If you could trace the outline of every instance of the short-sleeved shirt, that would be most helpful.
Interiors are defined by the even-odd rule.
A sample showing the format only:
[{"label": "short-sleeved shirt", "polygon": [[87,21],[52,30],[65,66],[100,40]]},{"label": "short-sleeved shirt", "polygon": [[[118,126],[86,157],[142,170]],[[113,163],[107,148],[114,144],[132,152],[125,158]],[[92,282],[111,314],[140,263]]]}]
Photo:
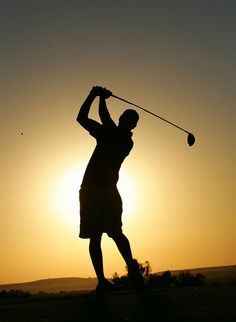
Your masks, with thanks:
[{"label": "short-sleeved shirt", "polygon": [[97,144],[88,164],[84,175],[81,187],[90,186],[98,186],[102,187],[115,186],[119,178],[119,171],[122,163],[126,157],[130,152],[133,146],[132,136],[132,132],[126,132],[121,129],[116,125],[107,127],[98,123],[90,129],[90,134],[97,140]]}]

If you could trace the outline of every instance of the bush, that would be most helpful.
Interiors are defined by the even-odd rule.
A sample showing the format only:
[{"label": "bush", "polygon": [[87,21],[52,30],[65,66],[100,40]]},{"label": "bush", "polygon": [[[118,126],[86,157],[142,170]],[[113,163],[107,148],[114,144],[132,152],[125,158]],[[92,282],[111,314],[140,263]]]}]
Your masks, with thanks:
[{"label": "bush", "polygon": [[148,283],[149,287],[172,287],[176,286],[180,287],[193,286],[201,286],[205,284],[205,279],[204,275],[198,273],[198,274],[194,276],[189,272],[182,272],[177,275],[172,275],[170,271],[166,271],[161,274],[153,274],[149,276],[149,278]]},{"label": "bush", "polygon": [[119,276],[117,272],[116,271],[113,275],[112,280],[113,284],[118,288],[123,289],[128,289],[130,285],[129,283],[128,276],[129,275],[125,275]]},{"label": "bush", "polygon": [[205,284],[205,279],[204,275],[199,273],[196,275],[195,276],[191,274],[191,273],[187,271],[188,272],[181,272],[177,277],[177,286],[201,286]]},{"label": "bush", "polygon": [[161,274],[152,274],[149,276],[148,283],[149,287],[158,287],[165,288],[172,287],[175,285],[176,281],[176,277],[171,275],[171,273],[170,271],[166,271]]},{"label": "bush", "polygon": [[[112,281],[115,286],[122,289],[129,289],[130,287],[130,283],[128,277],[128,269],[126,265],[126,271],[127,273],[125,275],[119,276],[117,272],[114,273],[112,277]],[[139,270],[140,272],[143,276],[146,282],[148,279],[149,275],[151,271],[151,267],[148,261],[147,261],[143,263],[139,263]]]},{"label": "bush", "polygon": [[[145,281],[146,285],[151,288],[163,288],[176,287],[197,286],[201,286],[205,284],[205,279],[204,275],[199,273],[193,276],[189,271],[181,272],[177,275],[172,275],[170,271],[166,271],[160,274],[157,273],[151,274],[151,267],[148,261],[144,262],[146,263],[140,264],[139,262],[139,269],[143,276]],[[112,280],[113,284],[119,288],[126,289],[130,286],[128,278],[128,273],[120,277],[117,272],[113,274]]]},{"label": "bush", "polygon": [[0,298],[23,298],[30,297],[31,295],[31,293],[26,291],[20,290],[22,289],[16,290],[11,289],[10,291],[6,291],[2,290],[0,293]]}]

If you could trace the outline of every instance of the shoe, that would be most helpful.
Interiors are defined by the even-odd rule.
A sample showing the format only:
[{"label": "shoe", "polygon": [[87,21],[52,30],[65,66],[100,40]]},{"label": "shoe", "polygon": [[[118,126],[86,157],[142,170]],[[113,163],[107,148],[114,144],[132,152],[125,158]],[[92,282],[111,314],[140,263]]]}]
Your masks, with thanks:
[{"label": "shoe", "polygon": [[109,292],[114,290],[114,285],[112,283],[105,279],[103,282],[99,282],[96,287],[96,292],[98,293],[102,293]]},{"label": "shoe", "polygon": [[133,259],[131,263],[128,267],[128,277],[133,286],[136,291],[143,291],[144,289],[144,280],[142,275],[139,269],[139,265],[137,261],[138,260]]}]

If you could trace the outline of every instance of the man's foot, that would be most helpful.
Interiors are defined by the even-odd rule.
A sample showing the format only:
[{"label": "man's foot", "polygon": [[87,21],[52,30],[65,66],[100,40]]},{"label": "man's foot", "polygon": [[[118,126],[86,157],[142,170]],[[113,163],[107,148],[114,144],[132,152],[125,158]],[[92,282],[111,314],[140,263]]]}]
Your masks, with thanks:
[{"label": "man's foot", "polygon": [[102,293],[109,292],[114,290],[114,285],[106,279],[103,281],[98,283],[96,288],[96,292],[98,293]]},{"label": "man's foot", "polygon": [[139,265],[137,261],[138,260],[133,259],[129,266],[128,267],[128,277],[129,279],[136,291],[142,291],[144,288],[144,280],[142,275],[139,269]]}]

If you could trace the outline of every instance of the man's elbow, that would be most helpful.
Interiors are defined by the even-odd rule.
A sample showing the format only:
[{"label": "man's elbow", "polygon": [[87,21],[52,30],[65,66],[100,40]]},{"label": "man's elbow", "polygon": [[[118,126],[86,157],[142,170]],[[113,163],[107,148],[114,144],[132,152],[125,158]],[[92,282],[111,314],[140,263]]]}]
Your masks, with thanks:
[{"label": "man's elbow", "polygon": [[79,114],[76,119],[77,122],[80,123],[80,119]]},{"label": "man's elbow", "polygon": [[88,123],[89,121],[87,117],[84,117],[80,115],[78,115],[76,119],[76,120],[83,128],[87,129]]},{"label": "man's elbow", "polygon": [[78,122],[81,126],[84,121],[84,117],[81,115],[79,113],[76,119],[77,123]]}]

